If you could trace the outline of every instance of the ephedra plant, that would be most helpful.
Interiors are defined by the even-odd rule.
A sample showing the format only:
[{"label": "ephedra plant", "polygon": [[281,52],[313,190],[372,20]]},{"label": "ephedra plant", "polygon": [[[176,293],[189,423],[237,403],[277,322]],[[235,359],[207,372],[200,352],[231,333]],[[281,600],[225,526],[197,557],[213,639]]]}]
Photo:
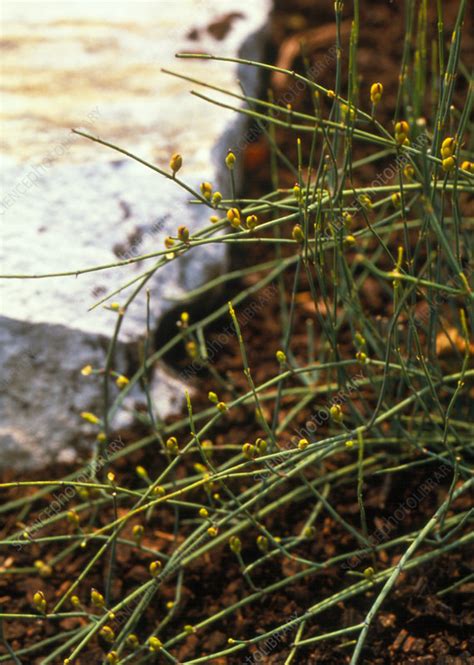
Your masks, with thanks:
[{"label": "ephedra plant", "polygon": [[[464,499],[473,482],[469,462],[473,454],[471,334],[474,324],[472,281],[473,218],[466,215],[474,187],[471,114],[473,90],[460,56],[465,2],[461,1],[450,44],[444,44],[441,2],[438,6],[439,31],[431,71],[426,60],[427,4],[407,2],[406,36],[397,95],[390,123],[377,117],[385,85],[373,80],[369,95],[362,96],[357,68],[359,29],[358,2],[352,26],[346,88],[339,55],[342,3],[335,2],[337,36],[334,90],[323,87],[312,77],[261,63],[231,59],[245,66],[283,74],[311,100],[312,112],[303,112],[269,98],[259,99],[229,93],[228,105],[213,100],[213,82],[191,81],[202,90],[196,96],[246,115],[270,148],[270,178],[275,187],[258,198],[240,198],[233,180],[241,155],[231,149],[221,167],[228,172],[230,197],[225,198],[207,182],[196,188],[179,177],[186,153],[170,156],[169,167],[149,164],[124,149],[78,131],[86,138],[129,156],[186,189],[193,204],[209,207],[210,223],[193,234],[183,223],[153,254],[50,276],[59,278],[140,261],[145,267],[139,278],[101,300],[117,311],[117,325],[104,368],[84,367],[83,373],[104,384],[104,412],[81,414],[97,427],[97,441],[91,461],[66,477],[1,484],[3,491],[15,486],[21,495],[4,502],[0,509],[12,527],[1,543],[11,560],[1,571],[14,588],[25,575],[37,579],[36,590],[2,612],[0,638],[6,651],[0,662],[145,663],[271,662],[270,653],[283,652],[285,665],[307,662],[308,648],[324,640],[343,647],[351,665],[362,664],[377,614],[403,575],[467,548],[474,538],[469,526],[473,515]],[[232,298],[201,319],[182,311],[175,335],[158,349],[147,334],[142,363],[132,377],[115,375],[113,346],[129,305],[154,274],[202,244],[220,243],[247,250],[258,245],[265,260],[220,276],[188,296],[199,297],[244,277],[252,276]],[[187,355],[187,376],[196,392],[186,395],[187,411],[176,423],[161,423],[149,397],[147,413],[136,414],[149,433],[124,443],[109,427],[112,416],[138,381],[144,388],[153,365],[175,348]],[[398,484],[409,484],[414,473],[422,474],[409,508],[413,513],[430,492],[430,514],[410,530],[403,526],[404,513],[392,516],[390,530],[377,527],[365,502],[368,485],[396,475]],[[260,380],[241,315],[250,301],[264,303],[270,286],[279,312],[279,343],[274,350],[274,371]],[[237,592],[231,603],[216,601],[191,623],[181,605],[190,580],[215,560],[238,570]],[[206,341],[214,326],[225,325],[238,342],[240,381],[221,375],[217,361],[206,352]],[[258,625],[263,606],[300,585],[312,587],[314,600],[295,612],[283,608],[273,625]],[[306,351],[295,345],[301,285],[309,292],[314,312],[304,332]],[[385,317],[376,316],[360,294],[369,277],[383,293]],[[11,623],[35,626],[37,639],[18,648],[8,634]],[[320,546],[327,517],[343,536],[328,555]],[[355,624],[326,622],[342,605],[359,610]],[[213,628],[227,626],[227,642],[215,648],[201,646]],[[352,490],[357,512],[343,515],[338,507],[338,493]],[[70,492],[62,509],[52,515],[45,509],[53,495]],[[279,163],[294,174],[294,187],[278,186]],[[377,178],[362,187],[359,174],[368,164],[377,169]],[[321,597],[317,583],[332,570],[332,593]],[[277,141],[283,130],[293,144],[294,163]],[[228,59],[207,55],[180,54],[181,58],[207,58],[224,68]],[[193,637],[196,656],[180,658],[181,647]],[[238,616],[253,616],[253,630],[239,631]],[[467,91],[462,103],[454,103],[458,83]],[[458,578],[437,591],[442,595],[464,581]],[[170,532],[157,547],[151,533]],[[249,426],[237,437],[243,413]],[[142,573],[128,579],[130,567],[138,566]]]}]

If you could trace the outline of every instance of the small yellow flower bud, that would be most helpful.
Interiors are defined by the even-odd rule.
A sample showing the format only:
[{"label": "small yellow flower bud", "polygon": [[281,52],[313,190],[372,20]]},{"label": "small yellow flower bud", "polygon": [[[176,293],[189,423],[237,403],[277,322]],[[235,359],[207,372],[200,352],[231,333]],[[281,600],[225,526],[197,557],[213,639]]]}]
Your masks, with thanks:
[{"label": "small yellow flower bud", "polygon": [[235,155],[230,149],[225,159],[225,161],[226,165],[229,170],[233,170],[235,166],[236,159]]},{"label": "small yellow flower bud", "polygon": [[353,221],[353,217],[352,216],[349,212],[345,211],[343,211],[342,216],[344,224],[344,226],[348,229],[350,229],[352,225]]},{"label": "small yellow flower bud", "polygon": [[369,195],[365,194],[361,194],[359,197],[359,201],[361,205],[364,209],[368,210],[372,209],[372,201]]},{"label": "small yellow flower bud", "polygon": [[349,247],[350,247],[356,244],[358,242],[357,241],[356,237],[350,234],[351,235],[347,235],[344,239],[344,244]]},{"label": "small yellow flower bud", "polygon": [[216,406],[218,410],[222,413],[226,412],[227,410],[227,405],[223,402],[218,402],[218,404]]},{"label": "small yellow flower bud", "polygon": [[241,218],[240,211],[236,208],[232,208],[228,210],[226,214],[227,218],[230,223],[234,228],[238,228],[241,224]]},{"label": "small yellow flower bud", "polygon": [[336,95],[334,91],[335,90],[330,89],[328,90],[327,91],[327,97],[331,99],[333,99],[337,96]]},{"label": "small yellow flower bud", "polygon": [[207,182],[202,182],[200,186],[200,189],[201,193],[206,200],[210,200],[212,195],[212,187],[211,183]]},{"label": "small yellow flower bud", "polygon": [[207,473],[208,470],[206,466],[200,463],[195,463],[193,466],[193,467],[197,473],[201,473],[202,474]]},{"label": "small yellow flower bud", "polygon": [[157,485],[153,490],[153,494],[159,496],[164,496],[166,493],[166,491],[164,487],[160,485]]},{"label": "small yellow flower bud", "polygon": [[111,484],[114,484],[115,482],[116,477],[114,472],[111,471],[107,473],[107,478]]},{"label": "small yellow flower bud", "polygon": [[167,238],[166,236],[164,243],[166,248],[169,249],[175,244],[175,243],[174,239],[168,236]]},{"label": "small yellow flower bud", "polygon": [[343,418],[343,415],[341,406],[337,404],[330,406],[330,414],[333,420],[338,423],[342,422]]},{"label": "small yellow flower bud", "polygon": [[137,545],[140,546],[141,543],[143,538],[144,532],[144,528],[142,525],[138,524],[133,527],[132,531],[134,539]]},{"label": "small yellow flower bud", "polygon": [[267,442],[266,440],[261,438],[257,438],[255,443],[255,447],[258,454],[260,455],[264,455],[267,449]]},{"label": "small yellow flower bud", "polygon": [[379,103],[381,99],[383,92],[383,86],[381,83],[377,82],[371,85],[370,92],[370,98],[373,104],[375,105]]},{"label": "small yellow flower bud", "polygon": [[36,591],[33,597],[33,603],[36,610],[45,615],[47,607],[47,602],[44,593],[41,591]]},{"label": "small yellow flower bud", "polygon": [[196,631],[195,627],[189,624],[186,624],[184,627],[184,631],[188,634],[194,634]]},{"label": "small yellow flower bud", "polygon": [[465,160],[467,161],[463,161],[461,165],[461,169],[466,171],[469,173],[474,174],[474,162],[472,162]]},{"label": "small yellow flower bud", "polygon": [[451,156],[448,157],[442,160],[442,167],[445,172],[449,172],[454,169],[455,163],[455,159]]},{"label": "small yellow flower bud", "polygon": [[401,198],[400,193],[396,192],[398,193],[393,193],[391,196],[391,201],[394,207],[400,207],[401,203]]},{"label": "small yellow flower bud", "polygon": [[153,636],[148,639],[148,646],[150,651],[152,652],[156,652],[160,651],[163,645],[160,639],[154,636]]},{"label": "small yellow flower bud", "polygon": [[307,439],[303,438],[299,440],[298,445],[298,449],[300,450],[304,450],[309,446],[309,442]]},{"label": "small yellow flower bud", "polygon": [[257,227],[258,223],[258,217],[254,214],[247,216],[246,221],[246,222],[248,229],[253,230]]},{"label": "small yellow flower bud", "polygon": [[214,193],[212,197],[212,204],[215,206],[219,205],[223,198],[221,192],[218,191]]},{"label": "small yellow flower bud", "polygon": [[303,536],[308,539],[311,539],[315,537],[316,535],[316,528],[313,526],[309,526],[305,528],[303,532]]},{"label": "small yellow flower bud", "polygon": [[359,362],[363,364],[367,361],[367,357],[366,353],[362,352],[363,351],[358,351],[356,354],[356,358]]},{"label": "small yellow flower bud", "polygon": [[395,124],[395,133],[398,134],[403,134],[408,137],[410,131],[408,123],[405,121],[400,121]]},{"label": "small yellow flower bud", "polygon": [[178,153],[176,153],[172,155],[172,156],[169,163],[170,168],[173,173],[173,177],[181,168],[183,163],[182,156]]},{"label": "small yellow flower bud", "polygon": [[232,551],[236,554],[240,553],[242,548],[242,544],[241,541],[239,537],[235,535],[234,535],[230,537],[229,542],[229,546]]},{"label": "small yellow flower bud", "polygon": [[176,454],[175,455],[179,453],[179,446],[176,437],[172,436],[167,439],[166,443],[166,447],[168,451],[172,454]]},{"label": "small yellow flower bud", "polygon": [[295,241],[299,243],[303,243],[304,241],[304,232],[302,228],[299,224],[296,224],[293,228],[292,232],[292,236]]},{"label": "small yellow flower bud", "polygon": [[363,572],[364,576],[369,579],[370,579],[374,576],[375,572],[374,568],[372,567],[367,567]]},{"label": "small yellow flower bud", "polygon": [[100,423],[100,419],[94,414],[89,412],[82,411],[80,415],[83,419],[92,424],[96,424]]},{"label": "small yellow flower bud", "polygon": [[189,230],[186,226],[182,225],[178,227],[177,231],[177,235],[179,240],[184,243],[188,243],[190,235]]},{"label": "small yellow flower bud", "polygon": [[112,651],[107,654],[106,658],[106,662],[111,665],[117,665],[119,662],[119,656],[117,652],[116,651]]},{"label": "small yellow flower bud", "polygon": [[143,466],[139,465],[137,466],[136,466],[135,470],[138,476],[143,479],[148,479],[148,475],[146,470]]},{"label": "small yellow flower bud", "polygon": [[209,220],[212,224],[215,224],[219,222],[219,217],[215,215],[214,215],[210,217]]},{"label": "small yellow flower bud", "polygon": [[121,389],[125,387],[125,386],[129,384],[129,380],[126,376],[122,375],[119,375],[116,379],[116,384],[119,389]]},{"label": "small yellow flower bud", "polygon": [[97,608],[102,610],[105,606],[105,600],[102,594],[95,589],[93,587],[91,590],[91,604]]},{"label": "small yellow flower bud", "polygon": [[115,639],[115,634],[113,630],[110,626],[105,625],[100,629],[99,633],[102,638],[106,641],[110,643],[112,643]]},{"label": "small yellow flower bud", "polygon": [[67,518],[70,524],[71,524],[75,527],[79,527],[80,519],[78,514],[75,510],[71,510],[67,512]]},{"label": "small yellow flower bud", "polygon": [[257,538],[257,545],[261,552],[264,553],[268,552],[269,546],[268,540],[266,536],[260,534]]},{"label": "small yellow flower bud", "polygon": [[139,644],[138,636],[132,633],[128,635],[126,639],[126,643],[129,648],[134,649],[138,648]]},{"label": "small yellow flower bud", "polygon": [[81,603],[80,599],[77,595],[73,595],[72,597],[71,595],[70,601],[72,605],[74,608],[78,608],[81,607]]},{"label": "small yellow flower bud", "polygon": [[203,508],[200,509],[199,512],[200,517],[205,518],[207,518],[209,515],[209,513],[207,509],[203,507]]},{"label": "small yellow flower bud", "polygon": [[159,574],[162,568],[162,564],[160,560],[156,560],[152,562],[151,562],[149,566],[149,571],[151,575],[151,576],[156,578]]},{"label": "small yellow flower bud", "polygon": [[103,432],[99,432],[97,435],[96,440],[101,443],[106,441],[107,439],[107,437],[105,433]]},{"label": "small yellow flower bud", "polygon": [[276,358],[278,362],[282,364],[286,362],[287,358],[286,359],[286,355],[282,350],[278,350],[276,353]]},{"label": "small yellow flower bud", "polygon": [[452,137],[447,137],[442,143],[441,150],[441,154],[444,160],[445,159],[452,156],[455,150],[456,146],[456,140]]},{"label": "small yellow flower bud", "polygon": [[93,369],[91,365],[85,365],[81,370],[81,374],[84,376],[88,376],[92,373]]},{"label": "small yellow flower bud", "polygon": [[255,446],[250,443],[244,443],[242,447],[242,454],[246,459],[251,460],[255,458],[256,454]]},{"label": "small yellow flower bud", "polygon": [[403,169],[403,173],[405,177],[409,182],[413,179],[415,172],[414,168],[411,164],[407,164]]},{"label": "small yellow flower bud", "polygon": [[352,448],[354,445],[354,441],[351,439],[350,439],[345,442],[345,446],[348,448]]},{"label": "small yellow flower bud", "polygon": [[212,403],[217,404],[218,400],[218,397],[216,393],[212,391],[211,390],[208,394],[208,398]]},{"label": "small yellow flower bud", "polygon": [[213,538],[217,536],[218,534],[218,530],[216,527],[212,526],[207,529],[207,531],[208,535]]}]

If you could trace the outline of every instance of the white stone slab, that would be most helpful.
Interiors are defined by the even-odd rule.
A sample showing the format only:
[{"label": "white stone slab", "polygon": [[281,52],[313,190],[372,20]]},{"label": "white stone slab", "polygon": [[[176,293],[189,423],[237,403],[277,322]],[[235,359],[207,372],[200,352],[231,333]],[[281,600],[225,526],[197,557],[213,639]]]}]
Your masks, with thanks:
[{"label": "white stone slab", "polygon": [[[241,118],[189,95],[191,84],[160,72],[163,66],[238,92],[237,68],[231,64],[175,60],[174,52],[191,50],[228,56],[261,57],[262,37],[257,34],[265,27],[271,0],[255,0],[245,4],[232,0],[180,0],[176,2],[4,2],[2,6],[2,136],[2,192],[0,198],[0,271],[5,274],[59,272],[108,263],[162,249],[164,238],[184,223],[192,229],[201,227],[211,214],[207,208],[187,205],[187,195],[154,172],[107,149],[70,133],[72,127],[81,128],[123,147],[166,169],[171,153],[181,152],[185,161],[179,176],[195,188],[206,179],[223,187],[221,165],[227,148],[236,143],[245,129]],[[58,456],[68,459],[86,431],[78,414],[83,410],[100,412],[102,389],[100,380],[79,374],[83,365],[103,366],[107,343],[113,331],[116,314],[103,308],[87,311],[93,303],[152,265],[144,263],[69,278],[0,281],[0,359],[2,370],[0,385],[0,466],[38,466]],[[218,273],[226,262],[223,249],[217,245],[193,252],[189,260],[170,263],[149,282],[154,326],[173,305],[173,300]],[[130,370],[134,346],[145,331],[145,301],[140,296],[129,309],[119,335],[115,367],[120,373]],[[257,69],[238,71],[249,93],[256,93]],[[163,380],[163,401],[156,406],[163,416],[174,404]],[[223,37],[212,24],[227,14],[228,31]],[[129,291],[113,299],[123,301]]]}]

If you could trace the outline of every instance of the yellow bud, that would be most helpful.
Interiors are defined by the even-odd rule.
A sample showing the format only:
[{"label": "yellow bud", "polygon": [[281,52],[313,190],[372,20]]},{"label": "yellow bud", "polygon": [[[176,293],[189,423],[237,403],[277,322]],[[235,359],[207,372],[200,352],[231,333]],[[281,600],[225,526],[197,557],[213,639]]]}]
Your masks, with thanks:
[{"label": "yellow bud", "polygon": [[116,477],[114,472],[111,471],[107,473],[107,479],[108,479],[110,483],[114,484],[115,482]]},{"label": "yellow bud", "polygon": [[186,226],[182,225],[178,227],[177,234],[179,240],[184,243],[188,243],[190,235],[189,230]]},{"label": "yellow bud", "polygon": [[227,405],[223,402],[218,402],[218,403],[216,406],[218,410],[222,413],[224,413],[226,410],[227,412]]},{"label": "yellow bud", "polygon": [[37,610],[38,611],[42,613],[46,613],[47,606],[47,602],[44,593],[41,591],[36,591],[33,597],[33,602],[34,606]]},{"label": "yellow bud", "polygon": [[107,439],[107,437],[105,433],[103,432],[99,432],[96,438],[98,442],[105,442]]},{"label": "yellow bud", "polygon": [[219,205],[222,200],[222,194],[218,191],[214,193],[212,197],[212,204],[215,206]]},{"label": "yellow bud", "polygon": [[77,595],[73,595],[72,597],[71,595],[70,601],[73,606],[73,607],[77,608],[81,607],[81,603],[80,599]]},{"label": "yellow bud", "polygon": [[261,552],[265,553],[269,550],[269,545],[267,537],[263,535],[259,535],[257,538],[257,545]]},{"label": "yellow bud", "polygon": [[157,577],[161,571],[162,565],[161,561],[158,560],[152,561],[149,566],[149,571],[152,577]]},{"label": "yellow bud", "polygon": [[330,407],[330,414],[333,420],[338,423],[342,422],[343,418],[343,415],[342,410],[340,405],[336,404]]},{"label": "yellow bud", "polygon": [[299,440],[298,445],[298,449],[300,450],[304,450],[309,446],[309,442],[307,439],[303,438]]},{"label": "yellow bud", "polygon": [[402,135],[408,136],[410,131],[408,123],[405,121],[400,121],[395,124],[395,133],[399,135],[404,134]]},{"label": "yellow bud", "polygon": [[391,196],[391,200],[392,204],[396,207],[399,207],[401,204],[401,198],[400,193],[396,192],[398,193],[393,193]]},{"label": "yellow bud", "polygon": [[188,624],[184,626],[184,631],[188,634],[192,634],[196,632],[196,630],[193,625]]},{"label": "yellow bud", "polygon": [[229,546],[232,551],[236,554],[240,553],[242,548],[242,544],[240,539],[238,536],[234,535],[230,537],[229,542]]},{"label": "yellow bud", "polygon": [[383,86],[381,83],[377,82],[371,85],[370,92],[370,96],[371,100],[374,105],[378,104],[382,96],[383,92]]},{"label": "yellow bud", "polygon": [[363,572],[364,576],[369,579],[373,577],[375,573],[375,571],[373,567],[367,567]]},{"label": "yellow bud", "polygon": [[327,97],[331,99],[333,99],[337,96],[336,95],[334,91],[330,89],[331,90],[327,90]]},{"label": "yellow bud", "polygon": [[256,452],[255,450],[255,446],[250,443],[244,443],[242,447],[242,454],[246,459],[250,460],[255,458]]},{"label": "yellow bud", "polygon": [[441,154],[444,160],[445,159],[452,156],[455,150],[456,146],[456,140],[452,137],[448,137],[442,142],[441,149]]},{"label": "yellow bud", "polygon": [[126,639],[126,643],[128,647],[134,649],[138,648],[139,644],[138,636],[132,633],[128,635]]},{"label": "yellow bud", "polygon": [[116,383],[117,387],[121,389],[125,387],[125,386],[129,384],[129,380],[126,376],[122,375],[119,375],[116,379]]},{"label": "yellow bud", "polygon": [[372,201],[369,195],[365,194],[361,194],[359,197],[359,201],[363,208],[368,210],[372,209]]},{"label": "yellow bud", "polygon": [[214,215],[210,217],[209,220],[212,224],[215,224],[219,222],[219,217],[215,215]]},{"label": "yellow bud", "polygon": [[97,589],[92,588],[91,593],[91,604],[100,609],[103,609],[105,606],[105,600],[102,594],[96,590]]},{"label": "yellow bud", "polygon": [[167,238],[166,236],[164,243],[166,248],[169,249],[175,244],[175,243],[174,239],[168,236]]},{"label": "yellow bud", "polygon": [[148,639],[148,646],[150,651],[152,652],[156,652],[160,651],[163,645],[160,639],[154,636],[153,636]]},{"label": "yellow bud", "polygon": [[206,200],[210,200],[212,195],[212,187],[211,183],[207,182],[203,182],[200,186],[201,193]]},{"label": "yellow bud", "polygon": [[278,350],[276,353],[276,358],[278,362],[282,364],[286,362],[287,359],[285,354],[282,350]]},{"label": "yellow bud", "polygon": [[231,151],[229,151],[225,159],[225,161],[226,165],[229,170],[233,170],[235,166],[236,159],[235,154]]},{"label": "yellow bud", "polygon": [[415,173],[414,167],[410,164],[408,164],[403,168],[403,173],[406,179],[410,181],[412,180]]},{"label": "yellow bud", "polygon": [[100,423],[100,419],[94,414],[89,412],[82,411],[80,415],[83,419],[92,424],[96,424]]},{"label": "yellow bud", "polygon": [[309,526],[304,529],[303,534],[304,537],[310,539],[310,538],[314,538],[316,535],[316,528],[313,526]]},{"label": "yellow bud", "polygon": [[213,538],[217,536],[218,534],[218,530],[216,527],[212,526],[207,529],[207,531],[208,535]]},{"label": "yellow bud", "polygon": [[474,174],[474,162],[472,162],[465,160],[467,161],[463,161],[461,165],[461,169],[466,171],[472,174]]},{"label": "yellow bud", "polygon": [[173,173],[173,177],[181,168],[183,163],[182,156],[178,153],[176,153],[172,155],[172,156],[169,163],[170,168]]},{"label": "yellow bud", "polygon": [[113,630],[110,626],[105,625],[100,629],[99,633],[102,638],[106,641],[110,643],[112,643],[115,639],[115,634]]},{"label": "yellow bud", "polygon": [[116,651],[112,651],[107,654],[106,658],[106,662],[110,664],[111,665],[117,665],[119,662],[119,656],[117,652]]},{"label": "yellow bud", "polygon": [[455,159],[451,156],[442,160],[442,167],[445,172],[449,172],[454,169],[455,163]]},{"label": "yellow bud", "polygon": [[148,477],[148,475],[146,469],[142,466],[140,465],[136,467],[135,470],[137,474],[140,478],[147,479]]},{"label": "yellow bud", "polygon": [[304,232],[302,228],[299,224],[296,224],[293,228],[292,232],[292,236],[295,241],[299,243],[303,243],[304,241]]},{"label": "yellow bud", "polygon": [[257,438],[255,443],[255,447],[258,454],[260,455],[264,455],[267,449],[267,442],[266,440],[261,438]]},{"label": "yellow bud", "polygon": [[88,376],[92,373],[93,369],[91,365],[85,365],[81,370],[81,374],[84,376]]},{"label": "yellow bud", "polygon": [[344,239],[344,244],[349,247],[355,245],[357,242],[356,237],[352,235],[347,235]]},{"label": "yellow bud", "polygon": [[203,508],[200,509],[199,512],[200,517],[205,518],[207,518],[209,515],[209,513],[207,509],[203,507]]},{"label": "yellow bud", "polygon": [[158,496],[164,496],[166,493],[165,487],[158,485],[153,489],[153,493]]},{"label": "yellow bud", "polygon": [[345,211],[342,214],[343,221],[346,228],[349,229],[352,225],[353,221],[353,217],[352,216],[349,212]]},{"label": "yellow bud", "polygon": [[120,304],[116,302],[112,302],[110,305],[110,309],[114,311],[120,311]]},{"label": "yellow bud", "polygon": [[367,361],[367,357],[366,353],[362,352],[363,351],[358,351],[356,354],[356,358],[359,362],[363,364]]},{"label": "yellow bud", "polygon": [[254,230],[257,227],[258,223],[258,217],[254,214],[247,216],[246,221],[247,226],[250,230]]},{"label": "yellow bud", "polygon": [[137,545],[140,545],[143,538],[144,532],[144,528],[142,525],[138,524],[133,527],[132,531],[134,539]]},{"label": "yellow bud", "polygon": [[351,439],[350,439],[345,442],[345,446],[348,448],[352,448],[354,445],[354,441]]},{"label": "yellow bud", "polygon": [[78,513],[74,510],[70,510],[72,511],[68,511],[67,516],[69,523],[76,527],[79,525],[80,519]]},{"label": "yellow bud", "polygon": [[234,228],[238,228],[241,224],[241,218],[240,211],[236,208],[232,208],[227,211],[226,215],[228,220]]},{"label": "yellow bud", "polygon": [[176,437],[172,436],[167,439],[166,443],[166,447],[169,452],[173,454],[178,454],[179,452],[179,446]]},{"label": "yellow bud", "polygon": [[208,399],[213,403],[217,404],[218,400],[219,402],[218,397],[216,393],[212,391],[211,390],[208,394]]}]

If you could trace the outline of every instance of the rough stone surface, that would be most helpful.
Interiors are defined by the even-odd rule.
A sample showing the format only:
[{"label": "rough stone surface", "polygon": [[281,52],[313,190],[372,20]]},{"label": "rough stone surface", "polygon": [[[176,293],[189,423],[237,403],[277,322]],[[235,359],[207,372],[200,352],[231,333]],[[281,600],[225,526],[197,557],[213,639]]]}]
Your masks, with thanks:
[{"label": "rough stone surface", "polygon": [[[238,92],[237,77],[243,78],[246,91],[255,94],[258,81],[255,68],[238,72],[235,65],[211,62],[174,60],[176,51],[202,51],[228,56],[261,57],[261,36],[270,7],[270,0],[259,0],[243,5],[235,0],[181,0],[177,2],[99,3],[5,3],[2,48],[4,56],[3,103],[1,226],[0,258],[2,274],[59,272],[108,263],[162,249],[164,238],[185,222],[191,229],[201,227],[209,217],[209,209],[187,205],[187,195],[152,171],[105,148],[69,133],[70,127],[83,128],[166,169],[171,153],[181,151],[185,161],[179,176],[195,188],[205,179],[224,189],[220,165],[228,147],[236,144],[245,132],[243,118],[189,95],[192,84],[160,72],[163,66]],[[1,280],[0,285],[1,313],[0,320],[0,466],[37,467],[53,459],[70,459],[92,429],[79,418],[80,411],[101,412],[102,381],[79,373],[82,366],[102,367],[117,315],[101,307],[88,311],[97,300],[143,272],[152,263],[142,262],[129,266],[72,277],[38,280]],[[188,260],[171,262],[149,282],[153,326],[174,304],[174,300],[221,271],[226,259],[222,247],[215,245],[192,252]],[[118,337],[113,369],[125,374],[132,369],[137,342],[144,335],[146,310],[144,293],[129,307]],[[159,370],[152,389],[157,409],[163,416],[179,406],[180,386]],[[142,397],[137,391],[131,394],[119,419]],[[130,290],[112,298],[123,302]]]}]

